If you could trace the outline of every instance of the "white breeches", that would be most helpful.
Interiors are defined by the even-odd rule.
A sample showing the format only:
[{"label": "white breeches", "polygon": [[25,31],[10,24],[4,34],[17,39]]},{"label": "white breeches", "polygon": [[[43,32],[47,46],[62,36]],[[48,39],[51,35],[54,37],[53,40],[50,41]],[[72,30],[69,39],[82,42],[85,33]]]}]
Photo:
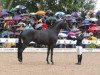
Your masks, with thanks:
[{"label": "white breeches", "polygon": [[77,54],[80,55],[82,54],[82,46],[76,46]]}]

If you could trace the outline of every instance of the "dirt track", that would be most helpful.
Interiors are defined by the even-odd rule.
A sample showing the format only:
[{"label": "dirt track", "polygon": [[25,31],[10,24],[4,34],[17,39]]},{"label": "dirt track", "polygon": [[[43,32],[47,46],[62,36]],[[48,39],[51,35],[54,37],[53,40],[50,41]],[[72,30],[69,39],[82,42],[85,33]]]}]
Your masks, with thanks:
[{"label": "dirt track", "polygon": [[75,64],[77,60],[76,59],[76,53],[54,53],[54,58],[55,64],[53,65],[47,65],[45,60],[46,56],[46,53],[24,53],[23,56],[24,57],[23,64],[19,64],[19,62],[17,60],[17,53],[0,53],[0,75],[100,75],[100,53],[85,53],[83,54],[83,58],[82,65],[77,65]]}]

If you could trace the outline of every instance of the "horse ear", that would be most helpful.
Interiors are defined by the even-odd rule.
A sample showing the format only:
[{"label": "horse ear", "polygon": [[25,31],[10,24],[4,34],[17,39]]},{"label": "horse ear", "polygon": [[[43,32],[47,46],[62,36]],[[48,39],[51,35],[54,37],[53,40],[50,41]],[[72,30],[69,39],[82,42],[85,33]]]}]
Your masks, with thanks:
[{"label": "horse ear", "polygon": [[67,23],[66,19],[63,19],[63,23],[65,28],[67,27]]},{"label": "horse ear", "polygon": [[64,23],[67,23],[65,18],[64,20],[63,18]]}]

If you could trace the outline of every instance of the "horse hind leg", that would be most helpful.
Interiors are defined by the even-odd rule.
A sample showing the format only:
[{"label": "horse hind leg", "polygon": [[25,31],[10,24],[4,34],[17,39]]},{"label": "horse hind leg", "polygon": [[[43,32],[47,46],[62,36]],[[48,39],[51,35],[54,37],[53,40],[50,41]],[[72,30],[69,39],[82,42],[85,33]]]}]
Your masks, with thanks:
[{"label": "horse hind leg", "polygon": [[18,60],[21,64],[23,60],[23,58],[22,54],[24,50],[26,47],[26,45],[24,43],[21,48],[18,48]]},{"label": "horse hind leg", "polygon": [[18,50],[18,60],[21,64],[23,59],[22,55],[23,51],[25,48],[21,48],[19,49]]},{"label": "horse hind leg", "polygon": [[21,64],[22,62],[22,50],[20,50],[22,49],[18,50],[18,60]]},{"label": "horse hind leg", "polygon": [[18,48],[18,52],[17,53],[18,57],[18,61],[21,62],[22,62],[22,55],[21,48]]}]

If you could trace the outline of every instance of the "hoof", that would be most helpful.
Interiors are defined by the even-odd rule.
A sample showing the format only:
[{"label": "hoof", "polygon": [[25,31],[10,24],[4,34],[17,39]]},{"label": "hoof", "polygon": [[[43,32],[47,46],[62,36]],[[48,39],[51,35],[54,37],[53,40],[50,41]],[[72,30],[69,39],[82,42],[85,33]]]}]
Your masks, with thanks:
[{"label": "hoof", "polygon": [[54,62],[52,62],[52,65],[54,65]]},{"label": "hoof", "polygon": [[76,65],[81,65],[81,63],[76,63]]},{"label": "hoof", "polygon": [[22,60],[20,59],[17,60],[20,62],[22,62]]},{"label": "hoof", "polygon": [[48,60],[46,59],[47,64],[50,64]]},{"label": "hoof", "polygon": [[21,64],[22,64],[22,62],[18,62]]},{"label": "hoof", "polygon": [[47,64],[50,64],[48,61]]}]

